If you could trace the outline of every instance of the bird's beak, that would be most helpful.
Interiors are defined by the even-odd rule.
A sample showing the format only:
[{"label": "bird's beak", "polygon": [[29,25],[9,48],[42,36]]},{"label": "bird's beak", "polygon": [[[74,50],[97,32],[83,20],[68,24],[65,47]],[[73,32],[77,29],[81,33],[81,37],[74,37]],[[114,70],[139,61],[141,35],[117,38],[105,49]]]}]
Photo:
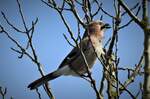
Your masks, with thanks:
[{"label": "bird's beak", "polygon": [[111,27],[107,22],[106,25],[105,23],[103,27],[107,29],[111,28]]}]

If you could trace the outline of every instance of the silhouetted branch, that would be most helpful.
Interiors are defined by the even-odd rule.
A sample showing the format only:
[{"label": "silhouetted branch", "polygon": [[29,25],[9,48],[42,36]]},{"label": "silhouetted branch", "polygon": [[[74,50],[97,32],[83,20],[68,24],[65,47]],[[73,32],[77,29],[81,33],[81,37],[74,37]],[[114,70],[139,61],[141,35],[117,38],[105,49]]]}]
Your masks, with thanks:
[{"label": "silhouetted branch", "polygon": [[142,86],[143,86],[141,82],[139,84],[139,90],[136,95],[135,97],[136,97],[137,99],[140,94],[141,92],[142,94],[142,88],[143,90]]},{"label": "silhouetted branch", "polygon": [[8,21],[10,20],[8,20],[3,12],[1,12],[1,13],[3,17],[6,21],[8,25],[9,25],[15,30],[20,33],[25,33],[25,31],[23,31],[14,26],[11,22]]},{"label": "silhouetted branch", "polygon": [[[130,11],[132,11],[138,7],[139,6],[140,8],[139,4],[141,4],[139,2],[137,3],[131,8],[130,7]],[[123,16],[127,14],[126,10],[125,12],[124,12],[120,15]]]},{"label": "silhouetted branch", "polygon": [[118,0],[119,3],[125,10],[133,19],[134,21],[142,27],[144,26],[142,25],[139,18],[132,12],[130,10],[126,4],[121,0]]},{"label": "silhouetted branch", "polygon": [[70,46],[75,47],[69,40],[65,34],[63,34],[64,37]]},{"label": "silhouetted branch", "polygon": [[106,48],[106,46],[110,43],[111,39],[111,36],[104,45],[104,48]]},{"label": "silhouetted branch", "polygon": [[[131,73],[135,72],[135,69],[131,68],[128,68],[118,67],[118,70],[121,71],[126,71],[130,73],[128,77],[128,79],[131,75]],[[139,71],[138,70],[138,75],[143,75],[144,73],[145,72]]]},{"label": "silhouetted branch", "polygon": [[3,89],[0,85],[0,94],[2,97],[2,99],[5,99],[7,91],[7,88],[5,88]]},{"label": "silhouetted branch", "polygon": [[[128,78],[125,82],[124,85],[124,87],[126,87],[130,84],[132,83],[136,76],[137,75],[138,75],[142,66],[141,66],[143,59],[144,56],[142,55],[140,59],[139,63],[138,63],[133,71],[133,72]],[[123,90],[121,89],[123,88],[120,88],[121,94]],[[127,70],[131,70],[131,71],[133,70],[129,69]]]},{"label": "silhouetted branch", "polygon": [[36,89],[36,93],[38,94],[38,98],[41,99],[42,99],[41,96],[40,91],[39,93],[38,89]]},{"label": "silhouetted branch", "polygon": [[[119,29],[125,28],[126,27],[130,24],[132,24],[130,23],[134,21],[133,20],[132,18],[131,20],[126,23],[126,24],[119,27]],[[139,12],[140,12],[141,6],[139,6],[137,11],[135,15],[138,16]]]},{"label": "silhouetted branch", "polygon": [[93,1],[96,3],[98,7],[96,11],[94,12],[96,13],[93,13],[92,17],[96,16],[99,12],[101,8],[102,4],[103,3],[100,3],[96,0]]},{"label": "silhouetted branch", "polygon": [[79,1],[77,0],[74,1],[81,6],[83,6],[83,5],[80,1],[80,0]]},{"label": "silhouetted branch", "polygon": [[27,26],[25,21],[24,16],[22,12],[21,6],[19,0],[17,0],[17,3],[19,8],[19,12],[21,16],[24,27],[26,31],[28,31]]},{"label": "silhouetted branch", "polygon": [[[26,38],[28,42],[27,43],[26,47],[24,47],[24,46],[20,44],[18,40],[13,38],[10,34],[10,33],[6,31],[2,25],[0,25],[1,29],[2,29],[1,33],[4,33],[8,38],[9,39],[19,48],[15,49],[17,48],[11,48],[11,49],[21,55],[17,57],[20,58],[22,58],[24,54],[25,55],[29,57],[28,58],[32,60],[32,62],[34,62],[36,64],[41,75],[44,76],[44,73],[41,67],[41,63],[39,62],[38,57],[36,53],[35,49],[33,45],[32,40],[34,32],[35,26],[37,24],[38,20],[38,18],[34,21],[32,21],[32,26],[29,28],[27,27],[26,20],[25,20],[23,12],[21,8],[21,4],[20,4],[19,0],[17,0],[18,7],[20,16],[21,16],[22,22],[25,29],[26,30],[21,30],[15,27],[8,19],[2,11],[1,13],[7,24],[13,28],[13,29],[19,33],[24,33],[22,34],[27,36],[24,36],[28,38]],[[44,88],[47,93],[48,96],[52,99],[54,99],[54,97],[49,87],[48,83],[46,84],[45,84]],[[26,50],[29,48],[31,48],[31,53]]]},{"label": "silhouetted branch", "polygon": [[107,12],[107,11],[104,10],[102,6],[102,2],[100,8],[102,12],[111,18],[114,18],[115,20],[115,17]]},{"label": "silhouetted branch", "polygon": [[103,71],[102,79],[101,77],[100,84],[99,93],[103,96],[104,85],[105,77],[105,73]]},{"label": "silhouetted branch", "polygon": [[144,33],[144,54],[143,52],[145,64],[144,67],[144,82],[143,89],[142,98],[145,99],[149,99],[150,97],[150,68],[149,70],[150,66],[150,29],[149,25],[148,10],[148,0],[142,0],[142,17],[141,21],[137,16],[136,17],[133,13],[124,2],[123,0],[118,0],[119,3],[124,9],[128,14],[134,21],[136,23],[140,26]]}]

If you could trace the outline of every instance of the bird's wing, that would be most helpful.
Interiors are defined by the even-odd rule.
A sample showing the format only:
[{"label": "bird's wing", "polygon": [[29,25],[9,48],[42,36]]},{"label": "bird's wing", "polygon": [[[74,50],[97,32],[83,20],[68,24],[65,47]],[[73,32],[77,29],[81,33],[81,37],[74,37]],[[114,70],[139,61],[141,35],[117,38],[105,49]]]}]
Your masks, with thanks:
[{"label": "bird's wing", "polygon": [[[80,50],[76,47],[75,46],[72,50],[65,58],[62,62],[59,67],[60,68],[66,65],[70,64],[70,62],[71,62],[77,58],[80,54]],[[87,37],[83,39],[79,44],[81,45],[82,49],[83,52],[87,50],[88,48],[89,43],[88,45],[89,41],[89,38]]]}]

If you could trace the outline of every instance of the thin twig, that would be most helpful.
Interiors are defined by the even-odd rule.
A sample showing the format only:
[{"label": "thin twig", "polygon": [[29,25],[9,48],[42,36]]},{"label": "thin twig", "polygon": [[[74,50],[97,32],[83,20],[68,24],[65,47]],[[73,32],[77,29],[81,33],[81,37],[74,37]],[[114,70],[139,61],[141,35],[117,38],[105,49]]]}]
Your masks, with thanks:
[{"label": "thin twig", "polygon": [[42,99],[40,92],[39,93],[38,88],[36,88],[36,93],[38,94],[38,98],[41,99]]},{"label": "thin twig", "polygon": [[[132,18],[131,20],[126,23],[126,24],[119,27],[118,29],[121,29],[126,27],[130,25],[128,24],[132,24],[130,23],[134,21],[133,20]],[[139,14],[141,7],[139,6],[137,11],[135,15],[137,16]]]},{"label": "thin twig", "polygon": [[[21,55],[17,58],[22,58],[24,54],[36,64],[41,75],[44,76],[44,73],[42,69],[41,64],[39,61],[34,47],[32,41],[34,30],[36,22],[37,24],[38,19],[36,19],[34,23],[32,20],[32,27],[30,28],[27,27],[26,21],[23,14],[19,0],[17,0],[17,1],[19,12],[20,15],[23,23],[23,25],[25,29],[25,31],[23,31],[23,33],[27,35],[27,41],[28,39],[27,46],[26,48],[22,46],[19,42],[20,41],[18,41],[11,36],[10,33],[9,33],[5,30],[4,29],[2,26],[0,26],[2,30],[1,33],[7,34],[6,35],[8,38],[9,39],[20,49],[18,50],[19,49],[10,48],[14,51],[20,54]],[[49,97],[49,98],[54,99],[54,97],[49,87],[48,83],[46,83],[44,87],[45,91]],[[18,29],[12,24],[9,22],[7,18],[6,18],[4,13],[2,13],[2,14],[8,25],[9,25],[15,30],[18,32],[21,32],[22,33],[22,31]],[[31,53],[30,53],[26,51],[30,46],[31,50]]]},{"label": "thin twig", "polygon": [[111,36],[106,42],[104,45],[104,48],[106,48],[106,46],[110,43],[111,39]]},{"label": "thin twig", "polygon": [[68,43],[70,46],[75,47],[69,40],[65,34],[63,34],[63,35],[65,39]]},{"label": "thin twig", "polygon": [[100,8],[102,12],[111,18],[115,18],[114,19],[116,18],[103,9],[102,4],[102,2]]},{"label": "thin twig", "polygon": [[5,99],[7,91],[7,88],[5,88],[3,89],[0,85],[0,94],[2,97],[2,99]]},{"label": "thin twig", "polygon": [[17,3],[19,8],[19,12],[21,16],[24,27],[26,30],[27,31],[28,31],[27,27],[24,16],[22,12],[21,6],[19,0],[17,0]]},{"label": "thin twig", "polygon": [[123,0],[118,0],[119,4],[124,8],[131,18],[133,18],[133,19],[137,24],[143,28],[144,28],[143,25],[138,17],[131,11],[130,10],[126,4],[125,4]]},{"label": "thin twig", "polygon": [[93,1],[96,2],[96,3],[98,7],[96,11],[94,12],[96,13],[93,13],[92,17],[96,16],[99,12],[101,8],[102,4],[103,3],[99,4],[100,3],[96,0]]},{"label": "thin twig", "polygon": [[103,96],[104,84],[105,78],[105,74],[104,71],[101,79],[99,91],[102,96]]},{"label": "thin twig", "polygon": [[3,17],[7,23],[9,25],[15,30],[20,33],[25,33],[25,31],[23,31],[14,26],[8,19],[5,15],[4,12],[1,12],[1,13]]},{"label": "thin twig", "polygon": [[[131,11],[132,11],[138,7],[139,6],[139,2],[135,4],[130,10]],[[123,16],[128,13],[126,11],[122,13],[121,16]]]},{"label": "thin twig", "polygon": [[80,0],[79,1],[77,0],[74,1],[81,6],[83,6],[83,5],[80,1]]},{"label": "thin twig", "polygon": [[[144,58],[143,54],[140,59],[138,64],[136,66],[133,72],[127,80],[125,81],[124,86],[125,87],[126,87],[130,84],[132,83],[133,79],[135,79],[136,75],[139,74],[140,68],[142,67],[141,64],[143,60],[143,56]],[[121,92],[120,93],[124,92],[123,91],[123,89],[121,87],[120,90]]]}]

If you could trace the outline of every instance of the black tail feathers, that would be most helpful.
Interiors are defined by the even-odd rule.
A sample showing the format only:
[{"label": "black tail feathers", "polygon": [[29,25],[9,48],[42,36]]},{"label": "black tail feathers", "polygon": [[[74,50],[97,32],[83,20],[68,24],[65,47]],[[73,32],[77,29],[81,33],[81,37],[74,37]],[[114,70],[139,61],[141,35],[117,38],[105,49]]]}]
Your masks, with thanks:
[{"label": "black tail feathers", "polygon": [[47,76],[44,76],[36,80],[30,84],[29,83],[28,88],[30,88],[30,90],[31,90],[35,89],[41,85],[42,85],[49,81],[50,80],[52,80],[62,75],[58,75],[57,71],[55,71],[51,73],[46,75]]}]

